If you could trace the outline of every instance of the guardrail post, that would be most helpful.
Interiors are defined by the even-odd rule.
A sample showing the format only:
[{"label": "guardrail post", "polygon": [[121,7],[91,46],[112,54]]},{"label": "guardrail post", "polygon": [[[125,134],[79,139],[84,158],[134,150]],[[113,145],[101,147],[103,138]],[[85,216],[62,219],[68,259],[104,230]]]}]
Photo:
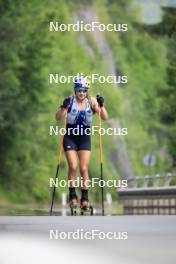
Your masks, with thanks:
[{"label": "guardrail post", "polygon": [[149,181],[150,179],[148,175],[147,175],[145,176],[144,177],[144,182],[143,187],[148,187],[149,185]]},{"label": "guardrail post", "polygon": [[160,185],[160,181],[161,177],[160,174],[156,174],[155,178],[154,176],[153,186],[155,187],[159,187]]},{"label": "guardrail post", "polygon": [[165,176],[165,179],[164,186],[169,186],[173,176],[171,173],[167,173]]}]

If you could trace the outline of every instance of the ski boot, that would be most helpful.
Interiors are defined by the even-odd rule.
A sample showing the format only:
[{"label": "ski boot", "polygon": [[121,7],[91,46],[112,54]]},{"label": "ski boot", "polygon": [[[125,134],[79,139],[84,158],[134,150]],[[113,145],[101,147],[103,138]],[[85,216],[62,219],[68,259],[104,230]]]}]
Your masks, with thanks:
[{"label": "ski boot", "polygon": [[86,213],[91,213],[89,214],[93,215],[93,207],[89,204],[88,195],[88,190],[86,190],[82,189],[81,192],[82,192],[82,196],[80,202],[80,209],[81,215],[84,215]]},{"label": "ski boot", "polygon": [[76,216],[77,214],[77,207],[78,203],[77,196],[75,190],[75,188],[70,188],[69,199],[70,203],[71,215],[74,216],[72,215]]}]

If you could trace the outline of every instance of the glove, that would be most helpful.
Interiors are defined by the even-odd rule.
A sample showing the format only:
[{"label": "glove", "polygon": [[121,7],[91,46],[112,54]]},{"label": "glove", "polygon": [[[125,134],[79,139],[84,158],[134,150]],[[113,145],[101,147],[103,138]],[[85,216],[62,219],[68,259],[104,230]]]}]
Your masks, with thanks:
[{"label": "glove", "polygon": [[98,103],[100,107],[103,107],[104,102],[104,98],[102,96],[98,95],[96,97]]},{"label": "glove", "polygon": [[70,103],[70,98],[66,98],[65,100],[64,98],[63,105],[62,103],[61,108],[65,108],[65,109],[69,107]]}]

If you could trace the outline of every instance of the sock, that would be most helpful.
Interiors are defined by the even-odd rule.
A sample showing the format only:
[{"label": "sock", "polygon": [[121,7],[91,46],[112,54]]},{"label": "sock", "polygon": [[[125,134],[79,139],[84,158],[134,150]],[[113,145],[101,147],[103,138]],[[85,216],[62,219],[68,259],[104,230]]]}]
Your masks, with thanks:
[{"label": "sock", "polygon": [[82,193],[81,198],[81,200],[84,200],[88,201],[88,189],[81,189],[81,195]]},{"label": "sock", "polygon": [[75,187],[69,187],[69,198],[70,200],[74,198],[78,199],[77,198],[76,191],[75,192]]}]

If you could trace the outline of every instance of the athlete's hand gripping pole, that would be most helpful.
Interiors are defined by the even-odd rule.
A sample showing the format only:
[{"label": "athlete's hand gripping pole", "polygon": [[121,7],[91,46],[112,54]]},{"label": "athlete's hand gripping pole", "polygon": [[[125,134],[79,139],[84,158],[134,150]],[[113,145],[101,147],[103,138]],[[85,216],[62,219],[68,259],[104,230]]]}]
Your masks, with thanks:
[{"label": "athlete's hand gripping pole", "polygon": [[[103,166],[102,151],[102,143],[101,128],[101,107],[99,107],[98,117],[99,123],[99,141],[100,157],[100,175],[102,181],[103,179]],[[103,217],[105,213],[104,208],[104,191],[103,187],[101,187],[101,191],[102,205],[102,215]]]},{"label": "athlete's hand gripping pole", "polygon": [[[58,155],[57,170],[56,168],[55,184],[56,184],[58,176],[58,174],[60,167],[62,152],[63,146],[64,134],[62,134],[60,138],[60,143]],[[50,215],[51,217],[52,213],[54,201],[56,189],[56,186],[54,185],[52,194],[52,198],[50,210]],[[67,118],[67,113],[68,109],[66,109],[66,114],[64,118],[64,128],[66,128]]]}]

